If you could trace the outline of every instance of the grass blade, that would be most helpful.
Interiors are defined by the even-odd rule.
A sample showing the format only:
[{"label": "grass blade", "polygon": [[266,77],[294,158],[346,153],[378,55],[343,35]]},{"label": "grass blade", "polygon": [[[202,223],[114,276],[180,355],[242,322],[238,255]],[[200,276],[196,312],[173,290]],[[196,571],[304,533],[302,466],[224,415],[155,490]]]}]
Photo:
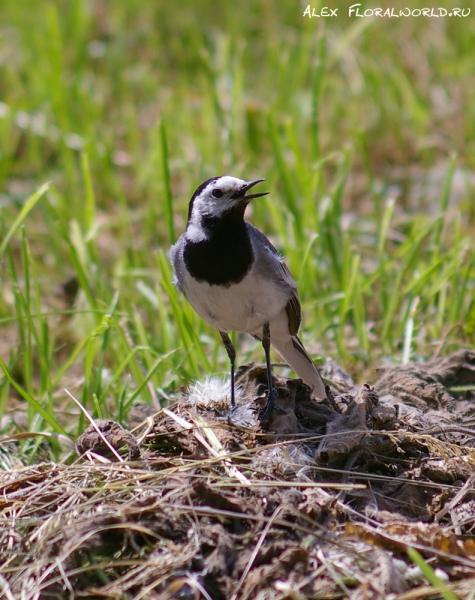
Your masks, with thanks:
[{"label": "grass blade", "polygon": [[31,196],[26,201],[13,223],[8,230],[2,243],[0,246],[0,260],[2,259],[4,252],[12,237],[16,232],[26,217],[46,191],[48,190],[50,184],[49,182],[44,184]]}]

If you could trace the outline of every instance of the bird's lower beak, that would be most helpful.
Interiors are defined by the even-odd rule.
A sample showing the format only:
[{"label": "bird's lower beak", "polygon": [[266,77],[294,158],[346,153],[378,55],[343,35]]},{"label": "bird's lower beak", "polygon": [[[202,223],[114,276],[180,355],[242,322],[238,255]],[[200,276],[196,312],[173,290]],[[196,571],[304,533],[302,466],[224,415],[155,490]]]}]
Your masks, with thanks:
[{"label": "bird's lower beak", "polygon": [[246,195],[246,192],[259,183],[265,181],[265,179],[258,179],[247,183],[239,192],[239,197],[248,200],[255,198],[264,196],[268,194],[269,194],[269,192],[265,192],[261,193]]}]

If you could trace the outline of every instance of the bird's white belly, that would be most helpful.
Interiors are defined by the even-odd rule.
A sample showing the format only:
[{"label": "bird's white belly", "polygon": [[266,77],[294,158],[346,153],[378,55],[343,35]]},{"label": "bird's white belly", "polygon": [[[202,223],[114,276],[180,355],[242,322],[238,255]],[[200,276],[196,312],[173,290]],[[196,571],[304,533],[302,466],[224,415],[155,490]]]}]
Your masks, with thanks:
[{"label": "bird's white belly", "polygon": [[263,325],[270,321],[284,309],[289,299],[289,294],[288,290],[268,279],[264,279],[252,271],[239,283],[226,287],[193,280],[192,285],[190,276],[186,277],[183,287],[187,299],[196,312],[206,321],[220,331],[239,331],[255,335],[261,335]]}]

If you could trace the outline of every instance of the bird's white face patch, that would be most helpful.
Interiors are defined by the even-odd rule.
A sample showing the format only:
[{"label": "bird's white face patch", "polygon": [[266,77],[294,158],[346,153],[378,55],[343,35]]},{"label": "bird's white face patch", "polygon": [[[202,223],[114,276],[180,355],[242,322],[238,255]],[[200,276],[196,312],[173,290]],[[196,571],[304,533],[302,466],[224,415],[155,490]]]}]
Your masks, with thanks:
[{"label": "bird's white face patch", "polygon": [[204,218],[219,218],[225,213],[243,201],[242,198],[238,197],[240,190],[246,185],[246,181],[230,176],[223,176],[214,181],[210,182],[193,201],[193,205],[189,221],[187,227],[186,235],[187,239],[196,243],[207,239],[207,233],[202,224]]},{"label": "bird's white face patch", "polygon": [[192,216],[187,226],[186,233],[186,239],[192,242],[196,243],[201,242],[207,239],[206,231],[200,226],[200,218],[197,213],[193,212]]},{"label": "bird's white face patch", "polygon": [[218,218],[238,204],[242,202],[242,198],[238,197],[240,190],[245,186],[247,182],[243,180],[229,176],[223,176],[212,182],[194,199],[193,206],[191,223],[199,224],[203,217],[213,217]]},{"label": "bird's white face patch", "polygon": [[[253,193],[248,193],[253,187],[265,179],[258,179],[247,182],[241,179],[230,176],[220,176],[204,182],[195,192],[190,202],[186,236],[189,241],[199,242],[205,240],[209,234],[208,221],[219,221],[229,212],[231,217],[235,214],[242,219],[245,208],[251,199],[265,195],[269,192]],[[234,213],[235,208],[238,212]]]}]

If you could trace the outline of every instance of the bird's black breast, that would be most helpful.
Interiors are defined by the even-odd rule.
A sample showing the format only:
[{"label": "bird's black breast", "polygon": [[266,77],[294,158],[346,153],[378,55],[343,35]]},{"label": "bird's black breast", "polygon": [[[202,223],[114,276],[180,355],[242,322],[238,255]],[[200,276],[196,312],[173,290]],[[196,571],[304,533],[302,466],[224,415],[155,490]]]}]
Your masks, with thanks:
[{"label": "bird's black breast", "polygon": [[251,243],[245,222],[242,220],[237,222],[229,221],[222,218],[218,220],[210,219],[203,224],[208,237],[201,241],[195,242],[188,240],[185,246],[183,255],[186,268],[194,279],[214,285],[220,285],[227,286],[238,283],[242,280],[252,267],[253,255]]}]

